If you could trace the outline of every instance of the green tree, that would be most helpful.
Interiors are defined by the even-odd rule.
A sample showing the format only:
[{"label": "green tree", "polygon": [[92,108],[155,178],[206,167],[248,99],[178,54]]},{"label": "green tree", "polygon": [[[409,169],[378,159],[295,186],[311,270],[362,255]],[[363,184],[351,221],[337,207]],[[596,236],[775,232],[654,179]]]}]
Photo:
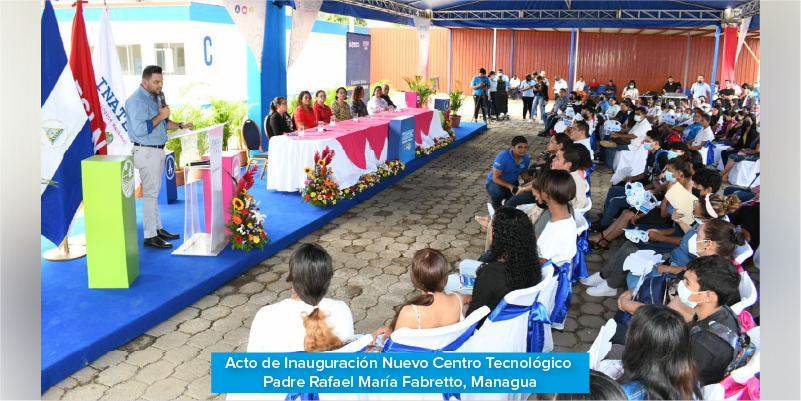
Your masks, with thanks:
[{"label": "green tree", "polygon": [[[321,17],[326,21],[344,24],[349,24],[349,17],[347,16],[335,14],[319,13],[321,14],[325,14]],[[367,27],[366,20],[362,18],[354,18],[354,26],[358,26]]]}]

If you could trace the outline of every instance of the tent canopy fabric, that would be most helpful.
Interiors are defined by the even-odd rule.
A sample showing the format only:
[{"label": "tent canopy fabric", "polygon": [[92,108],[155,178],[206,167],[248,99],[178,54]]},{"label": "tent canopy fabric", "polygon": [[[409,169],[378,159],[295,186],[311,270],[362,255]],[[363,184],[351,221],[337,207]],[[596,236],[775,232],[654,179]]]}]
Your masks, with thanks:
[{"label": "tent canopy fabric", "polygon": [[[482,28],[691,28],[720,23],[723,12],[726,8],[735,9],[746,5],[752,1],[734,0],[698,0],[608,1],[581,0],[545,1],[454,0],[339,0],[323,2],[321,10],[325,12],[409,25],[413,25],[409,14],[431,10],[433,15],[433,25],[447,27]],[[759,29],[759,14],[752,17],[749,29]]]}]

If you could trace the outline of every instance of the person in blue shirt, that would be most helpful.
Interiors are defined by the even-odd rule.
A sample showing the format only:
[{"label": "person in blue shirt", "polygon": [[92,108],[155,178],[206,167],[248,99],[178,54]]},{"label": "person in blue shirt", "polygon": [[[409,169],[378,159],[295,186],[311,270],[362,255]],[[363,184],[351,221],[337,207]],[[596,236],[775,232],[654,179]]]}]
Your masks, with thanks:
[{"label": "person in blue shirt", "polygon": [[702,113],[702,109],[698,108],[694,109],[693,123],[691,124],[683,131],[682,136],[683,137],[682,141],[688,144],[692,142],[701,130],[703,128],[699,122],[700,118],[700,114]]},{"label": "person in blue shirt", "polygon": [[474,113],[473,122],[477,121],[479,109],[481,110],[485,124],[487,121],[487,115],[485,106],[487,101],[488,91],[491,85],[489,78],[486,75],[486,70],[480,67],[478,75],[473,78],[471,82],[471,88],[473,92],[474,108]]},{"label": "person in blue shirt", "polygon": [[511,198],[516,191],[519,177],[522,177],[525,181],[529,181],[531,177],[527,171],[530,165],[530,158],[527,153],[528,149],[528,144],[526,138],[522,136],[517,136],[513,138],[510,149],[502,152],[496,156],[491,170],[486,181],[486,187],[491,199],[492,206],[496,209],[502,207],[502,202]]}]

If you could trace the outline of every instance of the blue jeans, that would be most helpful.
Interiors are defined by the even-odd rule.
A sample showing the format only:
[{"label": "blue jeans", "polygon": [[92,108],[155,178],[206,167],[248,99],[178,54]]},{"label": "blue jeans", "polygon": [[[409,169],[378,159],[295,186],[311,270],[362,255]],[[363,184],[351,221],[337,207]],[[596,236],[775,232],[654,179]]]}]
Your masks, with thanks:
[{"label": "blue jeans", "polygon": [[496,209],[502,207],[502,201],[512,198],[512,192],[507,188],[503,187],[499,185],[491,181],[486,183],[486,187],[491,199],[492,206]]},{"label": "blue jeans", "polygon": [[540,96],[534,96],[531,112],[532,120],[536,114],[539,107],[539,115],[542,122],[545,123],[545,102],[544,97]]},{"label": "blue jeans", "polygon": [[[629,205],[625,198],[625,187],[621,186],[612,186],[609,190],[604,204],[603,215],[601,223],[605,228],[611,225],[614,219],[620,211],[627,209]],[[621,197],[623,198],[617,199],[614,198],[623,196]]]},{"label": "blue jeans", "polygon": [[595,101],[599,96],[599,94],[595,91],[589,91],[588,99],[591,99]]},{"label": "blue jeans", "polygon": [[731,186],[724,189],[724,196],[727,196],[733,193],[737,195],[741,202],[745,202],[754,198],[756,195],[747,189]]},{"label": "blue jeans", "polygon": [[625,151],[629,150],[628,145],[618,145],[613,148],[604,148],[605,159],[605,163],[608,168],[613,169],[614,158],[617,151]]},{"label": "blue jeans", "polygon": [[520,205],[531,204],[537,202],[532,192],[524,192],[524,193],[517,195],[512,196],[505,204],[506,207],[516,207]]}]

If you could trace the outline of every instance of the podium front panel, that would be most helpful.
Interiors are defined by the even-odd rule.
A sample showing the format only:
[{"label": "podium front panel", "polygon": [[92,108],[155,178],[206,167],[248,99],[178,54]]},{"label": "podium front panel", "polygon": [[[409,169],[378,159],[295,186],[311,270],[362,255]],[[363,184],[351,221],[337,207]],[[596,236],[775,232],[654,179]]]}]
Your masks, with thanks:
[{"label": "podium front panel", "polygon": [[405,94],[406,107],[409,108],[420,108],[420,97],[419,92],[410,92],[406,91]]},{"label": "podium front panel", "polygon": [[176,165],[174,151],[167,150],[165,160],[162,176],[162,182],[158,197],[158,204],[171,204],[177,202]]},{"label": "podium front panel", "polygon": [[81,162],[86,235],[88,281],[89,288],[129,288],[139,275],[139,263],[138,232],[136,218],[134,165],[132,156],[122,156],[95,155]]},{"label": "podium front panel", "polygon": [[[241,151],[237,150],[235,151],[222,151],[222,166],[223,170],[222,177],[222,200],[224,220],[227,224],[231,219],[230,206],[236,192],[237,186],[231,178],[230,174],[238,180],[241,176]],[[212,203],[211,196],[212,192],[211,179],[211,171],[207,170],[203,172],[203,189],[204,197],[205,225],[207,234],[211,232]],[[204,155],[202,160],[210,160],[210,155]],[[227,227],[226,232],[228,233]]]},{"label": "podium front panel", "polygon": [[390,120],[388,141],[387,160],[394,160],[398,157],[403,163],[407,163],[415,158],[415,116],[401,116]]}]

